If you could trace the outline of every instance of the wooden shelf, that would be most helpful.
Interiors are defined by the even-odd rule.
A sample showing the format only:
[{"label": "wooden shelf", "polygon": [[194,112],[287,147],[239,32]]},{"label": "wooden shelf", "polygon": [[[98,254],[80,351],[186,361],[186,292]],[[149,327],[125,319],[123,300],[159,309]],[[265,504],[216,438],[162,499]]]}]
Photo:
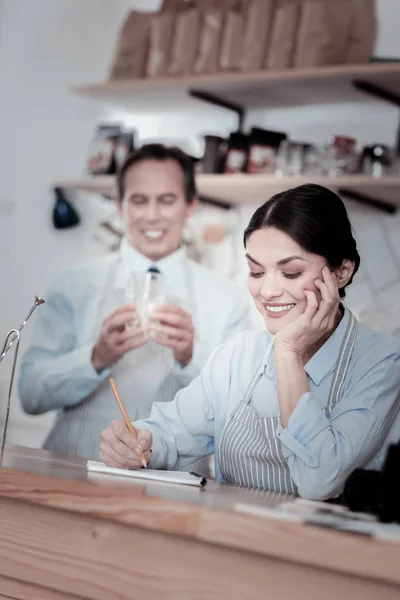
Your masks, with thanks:
[{"label": "wooden shelf", "polygon": [[245,73],[237,72],[195,76],[150,78],[87,84],[72,87],[71,91],[76,94],[111,104],[116,107],[145,112],[167,110],[176,111],[183,108],[192,108],[201,101],[188,97],[188,89],[195,89],[209,92],[244,107],[262,107],[269,108],[323,103],[371,101],[371,96],[356,90],[352,84],[355,79],[365,80],[382,88],[391,93],[400,95],[400,63],[373,63],[357,65],[344,65],[298,69],[287,69],[275,72],[263,71]]},{"label": "wooden shelf", "polygon": [[[269,198],[273,194],[291,187],[312,182],[334,189],[343,188],[349,188],[400,206],[400,174],[377,178],[364,175],[352,175],[340,177],[314,176],[287,177],[279,178],[269,175],[250,175],[246,174],[222,175],[197,175],[198,194],[210,197],[216,200],[237,204],[259,205]],[[95,176],[56,182],[56,186],[66,189],[75,190],[111,195],[115,194],[115,179],[111,176]]]},{"label": "wooden shelf", "polygon": [[54,185],[56,187],[60,187],[67,190],[77,190],[92,193],[96,193],[108,196],[115,195],[116,190],[115,185],[115,178],[112,176],[88,176],[74,179],[56,181]]}]

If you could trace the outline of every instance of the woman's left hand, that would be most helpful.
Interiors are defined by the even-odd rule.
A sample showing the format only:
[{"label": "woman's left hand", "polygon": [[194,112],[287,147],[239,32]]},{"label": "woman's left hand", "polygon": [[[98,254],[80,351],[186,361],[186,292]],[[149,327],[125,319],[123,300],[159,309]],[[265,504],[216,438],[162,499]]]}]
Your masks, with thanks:
[{"label": "woman's left hand", "polygon": [[331,330],[334,326],[340,300],[339,295],[338,287],[335,275],[327,267],[322,270],[322,279],[315,279],[315,285],[319,290],[321,294],[321,301],[318,303],[315,293],[305,289],[305,293],[307,300],[307,305],[304,313],[277,333],[274,338],[274,344],[275,348],[279,347],[292,352],[303,355],[309,347],[318,341]]}]

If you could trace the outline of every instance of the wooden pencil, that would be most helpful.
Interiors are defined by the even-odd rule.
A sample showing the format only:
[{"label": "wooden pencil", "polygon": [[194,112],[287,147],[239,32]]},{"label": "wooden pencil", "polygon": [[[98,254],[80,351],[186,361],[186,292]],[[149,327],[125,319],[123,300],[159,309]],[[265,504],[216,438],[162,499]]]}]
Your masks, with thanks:
[{"label": "wooden pencil", "polygon": [[[131,422],[125,406],[116,384],[116,383],[113,377],[109,377],[109,382],[112,388],[113,392],[118,404],[128,430],[135,439],[137,439],[137,432]],[[140,458],[142,464],[144,468],[147,468],[147,462],[144,455],[142,451]]]}]

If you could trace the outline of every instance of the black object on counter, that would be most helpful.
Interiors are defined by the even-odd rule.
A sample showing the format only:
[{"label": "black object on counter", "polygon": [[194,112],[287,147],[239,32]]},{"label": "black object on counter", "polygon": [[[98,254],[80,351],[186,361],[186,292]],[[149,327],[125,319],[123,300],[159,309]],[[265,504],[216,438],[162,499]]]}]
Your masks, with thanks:
[{"label": "black object on counter", "polygon": [[76,210],[67,199],[62,189],[58,187],[54,188],[55,198],[55,204],[53,208],[52,216],[53,224],[56,229],[66,229],[78,225],[80,222],[80,217]]},{"label": "black object on counter", "polygon": [[377,471],[362,469],[357,469],[353,471],[346,481],[342,497],[342,503],[349,507],[350,510],[358,512],[369,512],[377,515],[381,522],[396,522],[400,523],[400,441],[399,443],[390,445],[382,471]]}]

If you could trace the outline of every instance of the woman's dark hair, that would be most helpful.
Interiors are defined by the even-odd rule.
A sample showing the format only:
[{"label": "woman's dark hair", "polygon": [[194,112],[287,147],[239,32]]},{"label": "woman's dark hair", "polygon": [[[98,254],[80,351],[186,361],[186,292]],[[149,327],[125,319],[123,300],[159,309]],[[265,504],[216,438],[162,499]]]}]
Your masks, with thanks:
[{"label": "woman's dark hair", "polygon": [[[351,282],[360,265],[360,259],[352,229],[344,203],[337,194],[321,186],[313,184],[306,184],[275,195],[255,211],[244,233],[245,248],[249,237],[254,231],[266,228],[273,227],[287,234],[300,246],[308,252],[324,257],[332,270],[340,266],[345,258],[354,262],[355,266],[353,274],[347,285]],[[339,291],[341,299],[345,297],[345,289]]]},{"label": "woman's dark hair", "polygon": [[194,166],[192,158],[184,152],[179,147],[169,147],[162,144],[153,143],[151,144],[146,144],[137,150],[133,152],[128,156],[117,174],[117,184],[118,198],[122,201],[125,191],[125,176],[128,170],[134,165],[146,160],[165,161],[171,159],[177,162],[183,172],[185,196],[186,201],[189,205],[196,195],[196,188],[194,172]]}]

